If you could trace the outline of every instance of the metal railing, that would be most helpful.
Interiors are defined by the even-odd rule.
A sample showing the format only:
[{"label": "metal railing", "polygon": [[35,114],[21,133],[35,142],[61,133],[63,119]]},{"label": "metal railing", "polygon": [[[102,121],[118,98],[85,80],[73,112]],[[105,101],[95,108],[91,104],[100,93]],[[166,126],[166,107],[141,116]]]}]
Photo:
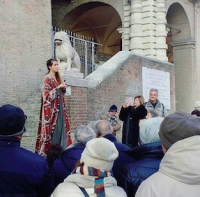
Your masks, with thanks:
[{"label": "metal railing", "polygon": [[63,31],[67,33],[74,49],[75,49],[79,56],[81,61],[81,72],[85,74],[85,77],[89,74],[93,72],[96,68],[95,63],[99,62],[98,61],[98,58],[99,50],[102,45],[98,43],[94,42],[94,38],[87,37],[79,34],[74,33],[70,31],[61,29],[56,27],[52,27],[52,57],[56,56],[55,55],[55,50],[54,37],[55,33],[59,31]]}]

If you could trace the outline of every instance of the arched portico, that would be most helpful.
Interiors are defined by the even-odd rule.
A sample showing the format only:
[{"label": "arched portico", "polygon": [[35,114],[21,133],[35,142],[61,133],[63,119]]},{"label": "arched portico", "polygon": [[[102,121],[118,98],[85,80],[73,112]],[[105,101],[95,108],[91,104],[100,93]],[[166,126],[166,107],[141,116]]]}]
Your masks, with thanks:
[{"label": "arched portico", "polygon": [[175,82],[176,86],[175,90],[176,94],[176,109],[189,112],[194,108],[195,98],[195,65],[194,61],[195,55],[195,42],[192,30],[190,21],[186,12],[182,5],[178,3],[174,3],[170,5],[167,13],[167,17],[168,27],[171,30],[168,34],[169,45],[173,48],[173,62],[175,66]]}]

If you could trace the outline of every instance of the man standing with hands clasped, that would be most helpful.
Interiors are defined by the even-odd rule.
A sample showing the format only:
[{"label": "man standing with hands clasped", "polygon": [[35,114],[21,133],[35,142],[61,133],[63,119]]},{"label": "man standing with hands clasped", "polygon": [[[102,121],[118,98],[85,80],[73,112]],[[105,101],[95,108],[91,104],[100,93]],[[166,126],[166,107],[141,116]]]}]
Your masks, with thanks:
[{"label": "man standing with hands clasped", "polygon": [[147,110],[152,110],[152,109],[158,112],[159,116],[164,117],[166,117],[168,115],[167,110],[163,103],[161,103],[158,99],[158,89],[156,89],[152,88],[151,90],[150,88],[149,94],[149,98],[148,102],[145,102],[144,105]]}]

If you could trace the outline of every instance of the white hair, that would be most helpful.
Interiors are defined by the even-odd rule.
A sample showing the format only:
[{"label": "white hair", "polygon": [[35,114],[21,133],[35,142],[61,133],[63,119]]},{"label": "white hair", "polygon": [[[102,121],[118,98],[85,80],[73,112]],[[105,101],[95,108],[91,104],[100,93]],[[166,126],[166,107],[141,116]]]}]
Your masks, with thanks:
[{"label": "white hair", "polygon": [[159,131],[160,125],[164,118],[162,117],[156,117],[152,118],[145,120],[142,124],[140,128],[140,138],[141,144],[146,144],[155,142],[159,142],[160,140],[158,133]]},{"label": "white hair", "polygon": [[150,113],[152,117],[158,117],[159,115],[159,114],[156,110],[152,109],[147,110],[147,113]]},{"label": "white hair", "polygon": [[154,88],[151,88],[149,91],[149,93],[153,91],[157,92],[158,94],[158,89]]},{"label": "white hair", "polygon": [[77,143],[85,144],[90,140],[94,138],[95,138],[95,133],[92,128],[86,125],[79,125],[76,130],[74,134],[74,144],[79,144]]}]

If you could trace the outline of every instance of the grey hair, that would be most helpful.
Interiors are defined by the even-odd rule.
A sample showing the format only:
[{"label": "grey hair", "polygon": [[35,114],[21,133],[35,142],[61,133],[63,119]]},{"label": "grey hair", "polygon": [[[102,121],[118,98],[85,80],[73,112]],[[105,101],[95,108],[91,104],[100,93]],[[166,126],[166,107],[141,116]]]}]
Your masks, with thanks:
[{"label": "grey hair", "polygon": [[154,88],[151,88],[149,91],[149,93],[153,91],[156,91],[158,94],[158,89]]},{"label": "grey hair", "polygon": [[108,121],[104,120],[101,120],[97,121],[97,122],[95,126],[95,130],[94,130],[97,135],[100,136],[108,134],[112,134],[112,127],[110,123]]},{"label": "grey hair", "polygon": [[159,113],[155,110],[151,109],[146,111],[148,112],[146,113],[150,113],[153,119],[153,117],[158,117],[159,115]]},{"label": "grey hair", "polygon": [[141,144],[145,144],[157,142],[160,142],[160,139],[158,134],[161,123],[162,122],[164,118],[162,117],[154,117],[156,118],[151,118],[144,121],[141,126],[139,132],[139,133]]},{"label": "grey hair", "polygon": [[74,134],[74,144],[81,143],[81,144],[85,144],[92,139],[95,138],[95,133],[92,128],[86,125],[79,125],[76,130]]}]

